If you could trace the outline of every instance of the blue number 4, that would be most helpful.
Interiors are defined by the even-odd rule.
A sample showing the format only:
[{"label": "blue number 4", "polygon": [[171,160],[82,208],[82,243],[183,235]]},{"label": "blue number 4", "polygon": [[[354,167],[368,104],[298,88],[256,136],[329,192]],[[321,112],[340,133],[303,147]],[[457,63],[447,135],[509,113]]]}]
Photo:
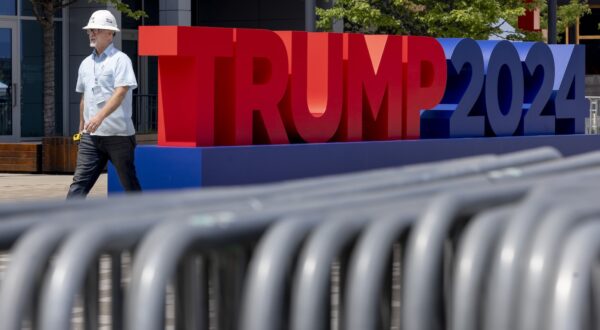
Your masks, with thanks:
[{"label": "blue number 4", "polygon": [[585,50],[583,45],[549,45],[555,61],[556,72],[553,89],[553,103],[555,108],[556,124],[556,134],[582,134],[585,130],[585,119],[589,112],[589,102],[585,97]]}]

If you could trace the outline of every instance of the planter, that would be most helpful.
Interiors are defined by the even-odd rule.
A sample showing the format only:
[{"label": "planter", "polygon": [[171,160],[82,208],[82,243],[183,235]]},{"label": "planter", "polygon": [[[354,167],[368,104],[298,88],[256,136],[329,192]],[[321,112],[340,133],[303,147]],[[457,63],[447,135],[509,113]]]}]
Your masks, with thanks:
[{"label": "planter", "polygon": [[43,155],[42,170],[45,173],[73,173],[75,170],[77,157],[78,145],[69,137],[46,137],[42,139],[42,151]]},{"label": "planter", "polygon": [[33,143],[0,143],[0,172],[39,173],[41,170],[42,149],[40,143],[35,142]]}]

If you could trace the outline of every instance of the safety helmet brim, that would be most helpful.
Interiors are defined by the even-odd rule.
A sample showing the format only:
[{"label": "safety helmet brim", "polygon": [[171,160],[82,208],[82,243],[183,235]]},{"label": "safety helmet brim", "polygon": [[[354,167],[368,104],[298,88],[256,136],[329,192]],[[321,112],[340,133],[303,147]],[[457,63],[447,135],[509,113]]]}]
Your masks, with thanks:
[{"label": "safety helmet brim", "polygon": [[104,25],[96,24],[88,24],[82,28],[83,30],[96,29],[109,30],[117,32],[121,32],[120,31],[118,28]]}]

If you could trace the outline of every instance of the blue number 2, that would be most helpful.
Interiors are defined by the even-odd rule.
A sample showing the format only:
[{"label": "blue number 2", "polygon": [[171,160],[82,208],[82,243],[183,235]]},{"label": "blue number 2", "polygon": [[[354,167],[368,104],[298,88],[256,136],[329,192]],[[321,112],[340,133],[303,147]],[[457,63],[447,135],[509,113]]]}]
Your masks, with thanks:
[{"label": "blue number 2", "polygon": [[481,137],[485,135],[485,119],[483,110],[475,106],[482,89],[484,81],[483,64],[483,58],[479,47],[475,41],[467,38],[463,39],[447,38],[449,39],[437,39],[441,44],[446,55],[448,75],[446,91],[440,104],[433,109],[421,112],[421,138],[442,137]]},{"label": "blue number 2", "polygon": [[522,132],[523,135],[530,135],[555,134],[555,123],[554,110],[549,103],[555,78],[555,73],[554,60],[550,49],[545,43],[537,42],[533,43],[527,42],[521,43],[513,43],[516,49],[522,62],[524,74],[524,84],[525,90],[523,110],[524,114]]}]

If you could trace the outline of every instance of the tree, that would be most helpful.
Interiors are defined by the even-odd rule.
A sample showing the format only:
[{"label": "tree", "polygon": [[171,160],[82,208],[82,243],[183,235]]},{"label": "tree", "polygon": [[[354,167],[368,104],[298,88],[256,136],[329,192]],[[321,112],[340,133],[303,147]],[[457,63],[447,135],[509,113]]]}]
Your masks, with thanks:
[{"label": "tree", "polygon": [[[37,20],[41,25],[44,39],[43,46],[44,61],[43,64],[43,107],[44,129],[44,136],[48,137],[56,135],[55,120],[56,115],[55,110],[55,58],[54,17],[56,12],[78,1],[79,0],[29,0],[32,5],[34,14]],[[114,5],[116,9],[130,17],[137,20],[141,17],[148,17],[143,10],[132,11],[128,5],[121,2],[121,0],[92,0],[95,2],[103,4],[110,4]]]},{"label": "tree", "polygon": [[[536,7],[541,9],[542,16],[547,14],[546,0],[536,0],[526,5],[523,0],[473,0],[469,1],[459,0],[440,1],[436,0],[336,0],[332,7],[327,9],[317,8],[315,13],[318,15],[317,28],[321,30],[330,31],[333,22],[341,20],[344,24],[344,31],[350,32],[417,35],[441,37],[469,37],[475,39],[487,39],[492,35],[497,35],[501,34],[500,25],[506,21],[515,27],[518,17],[524,14],[526,9]],[[561,6],[558,11],[558,31],[563,31],[565,27],[573,24],[577,19],[590,11],[589,7],[585,1],[572,0],[569,4]],[[516,33],[507,36],[508,39],[527,40],[542,40],[541,32],[531,32],[521,31],[517,29]],[[541,17],[542,24],[546,23],[547,19]]]}]

